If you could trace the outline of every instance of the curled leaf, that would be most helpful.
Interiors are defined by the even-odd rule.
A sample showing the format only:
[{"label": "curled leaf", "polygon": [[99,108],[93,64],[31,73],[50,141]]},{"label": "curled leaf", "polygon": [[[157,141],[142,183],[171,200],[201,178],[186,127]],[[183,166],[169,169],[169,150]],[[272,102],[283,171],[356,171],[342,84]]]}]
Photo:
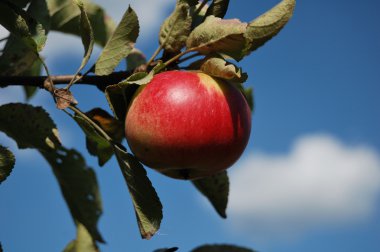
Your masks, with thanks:
[{"label": "curled leaf", "polygon": [[188,36],[191,30],[192,18],[190,14],[190,6],[188,2],[183,0],[177,0],[177,3],[175,9],[172,13],[163,23],[160,29],[159,38],[159,43],[166,51],[171,52],[176,52],[180,51],[185,44]]},{"label": "curled leaf", "polygon": [[0,145],[0,184],[4,181],[5,181],[8,176],[10,175],[15,164],[15,158],[12,152],[6,148]]},{"label": "curled leaf", "polygon": [[74,97],[70,90],[62,88],[63,89],[58,89],[54,90],[54,96],[56,100],[56,104],[58,109],[65,109],[71,105],[71,104],[75,105],[79,103],[77,101]]},{"label": "curled leaf", "polygon": [[247,27],[247,23],[244,23],[237,19],[224,20],[213,16],[208,16],[205,21],[193,30],[187,39],[186,46],[189,50],[194,50],[206,55],[213,53],[223,53],[239,61],[243,57],[242,52],[246,43],[244,35]]},{"label": "curled leaf", "polygon": [[224,60],[223,58],[219,57],[209,57],[211,58],[206,58],[203,62],[200,67],[200,70],[212,76],[217,77],[235,82],[237,82],[242,83],[246,81],[248,77],[246,73],[242,73],[241,69],[236,66],[235,65]]}]

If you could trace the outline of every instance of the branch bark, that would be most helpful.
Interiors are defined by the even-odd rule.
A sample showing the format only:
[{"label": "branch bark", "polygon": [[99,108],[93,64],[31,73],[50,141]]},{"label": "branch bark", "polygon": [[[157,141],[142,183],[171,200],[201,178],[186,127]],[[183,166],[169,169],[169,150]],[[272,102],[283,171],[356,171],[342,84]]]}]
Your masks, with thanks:
[{"label": "branch bark", "polygon": [[[103,92],[108,85],[116,84],[130,76],[132,72],[115,72],[111,74],[104,76],[87,75],[82,77],[79,81],[74,84],[76,85],[80,84],[89,85],[93,85],[97,87]],[[0,76],[0,87],[13,86],[32,86],[42,88],[44,88],[44,83],[48,76]],[[68,84],[75,75],[56,75],[54,76],[50,76],[54,84]]]}]

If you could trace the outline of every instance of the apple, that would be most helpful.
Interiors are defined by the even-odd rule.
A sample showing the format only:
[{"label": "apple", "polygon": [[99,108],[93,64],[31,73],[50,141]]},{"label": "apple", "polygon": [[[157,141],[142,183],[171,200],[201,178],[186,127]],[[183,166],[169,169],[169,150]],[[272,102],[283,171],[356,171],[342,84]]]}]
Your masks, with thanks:
[{"label": "apple", "polygon": [[213,175],[228,168],[236,162],[243,152],[249,139],[251,126],[251,111],[244,96],[234,85],[222,80],[214,78],[204,73],[195,71],[174,71],[165,72],[155,75],[151,82],[139,88],[132,99],[127,112],[125,124],[126,138],[131,150],[142,163],[170,177],[181,179],[195,179]]}]

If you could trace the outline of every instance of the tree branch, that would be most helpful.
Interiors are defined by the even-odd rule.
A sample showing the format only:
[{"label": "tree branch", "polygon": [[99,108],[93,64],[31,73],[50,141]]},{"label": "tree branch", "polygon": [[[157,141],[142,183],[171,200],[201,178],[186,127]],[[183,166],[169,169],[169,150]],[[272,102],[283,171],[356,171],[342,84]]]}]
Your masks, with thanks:
[{"label": "tree branch", "polygon": [[[104,91],[107,86],[114,84],[116,84],[130,76],[132,72],[115,72],[111,74],[104,76],[87,75],[83,77],[75,83],[75,85],[82,84],[89,85],[93,85],[97,87],[101,90]],[[0,87],[13,86],[32,86],[42,88],[44,88],[44,83],[48,76],[0,76]],[[57,75],[55,76],[50,76],[54,84],[68,84],[75,75]]]}]

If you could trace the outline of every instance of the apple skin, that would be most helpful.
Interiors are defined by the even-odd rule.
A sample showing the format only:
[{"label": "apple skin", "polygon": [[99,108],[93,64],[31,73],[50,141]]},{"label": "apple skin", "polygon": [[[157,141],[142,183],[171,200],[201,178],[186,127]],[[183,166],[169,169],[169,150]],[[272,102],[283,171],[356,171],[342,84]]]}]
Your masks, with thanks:
[{"label": "apple skin", "polygon": [[240,91],[233,85],[221,80],[213,78],[201,72],[185,71],[175,71],[165,72],[155,75],[152,81],[138,89],[129,106],[126,117],[125,126],[127,142],[135,156],[145,165],[173,178],[182,179],[196,179],[213,175],[228,168],[236,162],[244,151],[250,135],[251,123],[251,112],[246,100]]}]

